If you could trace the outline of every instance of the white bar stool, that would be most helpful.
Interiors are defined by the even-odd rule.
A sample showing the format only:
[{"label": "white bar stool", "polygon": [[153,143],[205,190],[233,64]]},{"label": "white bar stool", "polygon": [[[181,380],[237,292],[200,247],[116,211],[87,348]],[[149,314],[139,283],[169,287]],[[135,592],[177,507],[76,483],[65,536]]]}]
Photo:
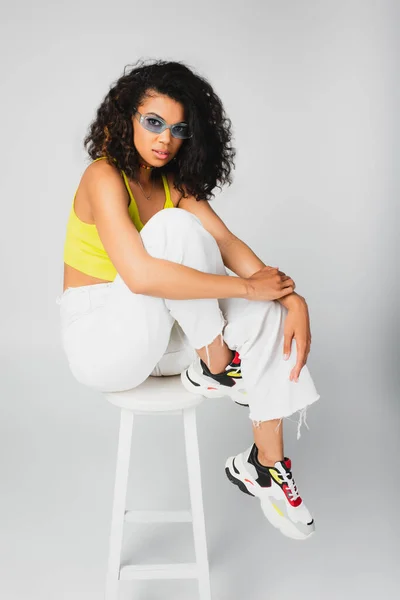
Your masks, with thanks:
[{"label": "white bar stool", "polygon": [[[211,600],[208,558],[202,494],[201,476],[196,422],[196,406],[202,402],[205,398],[187,392],[183,387],[179,375],[164,377],[149,377],[140,385],[133,389],[120,392],[102,392],[108,401],[121,409],[119,436],[109,549],[109,555],[106,585],[106,600],[118,600],[119,580],[146,579],[198,579],[200,600]],[[131,449],[133,422],[135,414],[157,415],[163,413],[183,415],[185,442],[191,506],[191,510],[169,511],[136,511],[126,510],[126,499]],[[124,522],[158,523],[173,522],[192,522],[196,563],[140,565],[128,565],[121,568],[121,555],[124,526]]]}]

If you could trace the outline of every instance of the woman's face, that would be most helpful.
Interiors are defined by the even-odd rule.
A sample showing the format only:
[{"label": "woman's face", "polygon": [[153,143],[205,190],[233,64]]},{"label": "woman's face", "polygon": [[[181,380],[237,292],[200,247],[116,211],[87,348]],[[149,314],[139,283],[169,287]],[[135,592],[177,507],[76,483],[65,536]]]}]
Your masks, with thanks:
[{"label": "woman's face", "polygon": [[[140,158],[147,166],[160,167],[164,166],[174,158],[185,140],[176,138],[171,135],[171,131],[167,128],[161,133],[156,133],[146,130],[139,122],[140,115],[132,116],[133,130],[133,141]],[[147,114],[152,114],[155,118],[160,117],[169,125],[171,125],[183,122],[185,118],[183,105],[167,96],[155,94],[151,97],[147,98],[136,108],[142,115]],[[156,150],[168,153],[166,156],[156,154]]]}]

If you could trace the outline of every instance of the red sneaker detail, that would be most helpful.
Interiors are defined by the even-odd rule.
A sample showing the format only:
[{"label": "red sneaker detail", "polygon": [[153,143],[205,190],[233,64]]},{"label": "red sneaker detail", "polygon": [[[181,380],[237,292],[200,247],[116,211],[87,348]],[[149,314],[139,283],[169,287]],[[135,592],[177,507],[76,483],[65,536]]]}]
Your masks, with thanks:
[{"label": "red sneaker detail", "polygon": [[243,480],[249,483],[254,486],[254,483],[251,481],[247,479],[245,479]]},{"label": "red sneaker detail", "polygon": [[210,386],[208,386],[207,389],[210,390],[217,390],[218,388]]},{"label": "red sneaker detail", "polygon": [[241,363],[240,355],[239,355],[237,351],[235,351],[235,353],[234,357],[231,362],[231,364],[233,364],[237,365]]},{"label": "red sneaker detail", "polygon": [[298,507],[302,502],[302,501],[301,497],[299,497],[295,500],[294,500],[290,497],[289,496],[288,491],[289,489],[287,485],[283,483],[282,488],[283,490],[289,503],[294,507]]},{"label": "red sneaker detail", "polygon": [[289,470],[291,470],[292,465],[291,460],[292,459],[286,458],[288,459],[284,460],[284,463]]}]

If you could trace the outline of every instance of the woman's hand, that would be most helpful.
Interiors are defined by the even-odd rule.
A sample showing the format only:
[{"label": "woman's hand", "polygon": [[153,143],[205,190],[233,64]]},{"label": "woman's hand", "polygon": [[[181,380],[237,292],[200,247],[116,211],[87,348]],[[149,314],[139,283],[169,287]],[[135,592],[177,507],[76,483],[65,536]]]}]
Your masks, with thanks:
[{"label": "woman's hand", "polygon": [[293,303],[293,305],[288,309],[288,313],[285,320],[284,329],[284,345],[283,349],[284,357],[287,361],[290,355],[293,336],[295,338],[297,347],[297,361],[291,372],[289,379],[298,383],[298,379],[301,370],[306,363],[310,349],[312,336],[311,335],[309,313],[307,303],[303,297],[299,297],[298,301]]},{"label": "woman's hand", "polygon": [[276,300],[292,293],[296,287],[294,281],[288,276],[277,268],[266,266],[255,273],[246,279],[248,286],[247,298],[254,301]]}]

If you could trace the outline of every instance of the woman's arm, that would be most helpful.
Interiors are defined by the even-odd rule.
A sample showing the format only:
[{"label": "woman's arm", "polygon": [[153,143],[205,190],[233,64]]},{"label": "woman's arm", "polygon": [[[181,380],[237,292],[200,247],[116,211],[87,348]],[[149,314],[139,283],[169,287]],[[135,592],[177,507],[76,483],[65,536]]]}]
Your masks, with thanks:
[{"label": "woman's arm", "polygon": [[92,163],[87,167],[82,184],[85,188],[92,214],[100,239],[107,254],[118,273],[132,292],[152,296],[170,299],[225,298],[235,297],[253,300],[283,297],[291,293],[293,288],[276,278],[275,273],[263,273],[255,280],[239,277],[206,273],[165,259],[155,258],[149,254],[143,244],[142,239],[135,227],[129,214],[127,192],[120,176],[114,167],[102,161]]},{"label": "woman's arm", "polygon": [[[205,229],[210,232],[217,241],[223,260],[225,266],[241,278],[246,279],[262,268],[266,266],[247,245],[230,231],[222,220],[215,212],[207,201],[198,201],[190,195],[188,198],[182,198],[179,203],[179,207],[189,211],[196,215],[201,221]],[[304,298],[295,292],[276,300],[287,308],[297,303],[300,299],[304,301]]]},{"label": "woman's arm", "polygon": [[207,273],[170,261],[153,257],[146,250],[129,214],[126,189],[117,171],[103,161],[90,164],[86,170],[84,183],[93,218],[102,243],[115,268],[131,291],[135,293],[170,299],[223,298],[235,297],[246,298],[252,294],[252,289],[246,279]]},{"label": "woman's arm", "polygon": [[[225,266],[242,278],[248,278],[257,271],[266,266],[249,247],[241,240],[232,234],[231,236],[219,244],[219,246]],[[276,300],[288,309],[300,299],[304,300],[296,291],[286,296]]]}]

